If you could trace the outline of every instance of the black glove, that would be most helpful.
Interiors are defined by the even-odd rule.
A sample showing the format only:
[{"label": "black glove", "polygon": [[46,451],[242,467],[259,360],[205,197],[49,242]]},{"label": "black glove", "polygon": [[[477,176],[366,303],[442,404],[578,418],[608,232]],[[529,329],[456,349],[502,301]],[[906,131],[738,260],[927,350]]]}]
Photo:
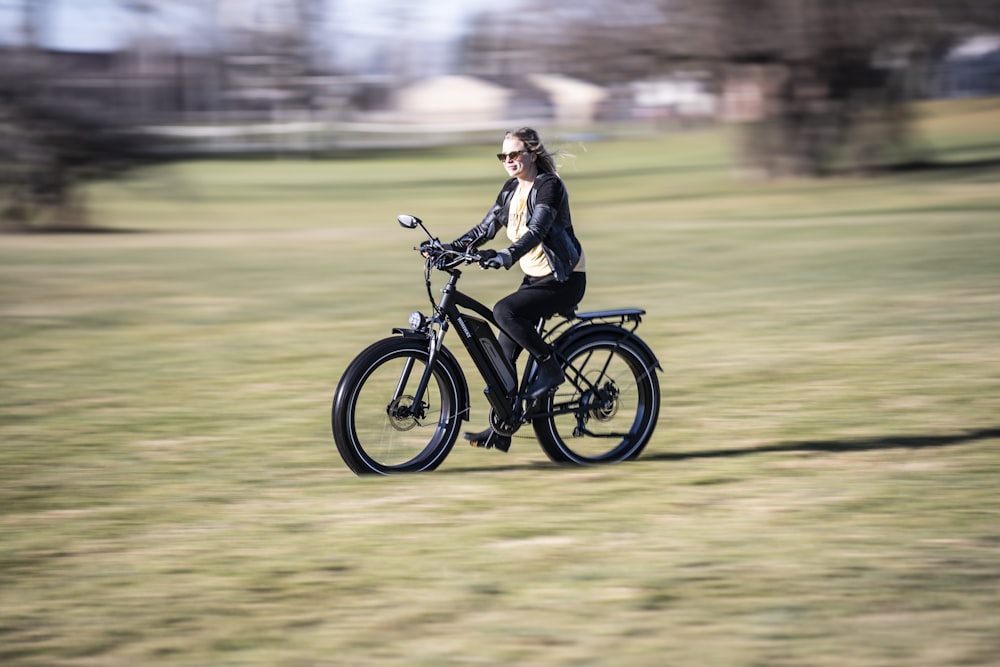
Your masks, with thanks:
[{"label": "black glove", "polygon": [[419,250],[423,256],[435,256],[447,252],[464,252],[464,245],[455,243],[441,243],[437,241],[428,240],[420,244]]},{"label": "black glove", "polygon": [[513,262],[511,253],[507,250],[496,251],[491,249],[480,251],[480,259],[479,263],[482,268],[486,269],[491,268],[498,269],[502,268],[509,269]]},{"label": "black glove", "polygon": [[445,251],[459,253],[466,253],[467,245],[459,241],[455,241],[450,243],[440,243],[440,247]]}]

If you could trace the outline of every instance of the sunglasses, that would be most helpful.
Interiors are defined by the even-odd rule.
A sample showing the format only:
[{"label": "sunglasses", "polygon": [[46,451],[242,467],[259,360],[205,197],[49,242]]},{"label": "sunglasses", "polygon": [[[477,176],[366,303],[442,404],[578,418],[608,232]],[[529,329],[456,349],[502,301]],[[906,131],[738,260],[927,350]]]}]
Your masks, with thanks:
[{"label": "sunglasses", "polygon": [[512,151],[508,153],[498,153],[497,157],[500,162],[505,162],[509,159],[515,159],[524,154],[528,153],[530,151],[522,150],[518,150],[516,151]]}]

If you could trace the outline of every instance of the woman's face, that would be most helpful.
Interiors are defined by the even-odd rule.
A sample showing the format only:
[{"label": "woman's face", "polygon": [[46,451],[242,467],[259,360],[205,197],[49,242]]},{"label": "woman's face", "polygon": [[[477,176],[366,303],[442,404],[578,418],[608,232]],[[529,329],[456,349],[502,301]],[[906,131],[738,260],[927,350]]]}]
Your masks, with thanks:
[{"label": "woman's face", "polygon": [[[507,156],[503,161],[503,165],[509,177],[515,177],[529,180],[533,179],[536,174],[536,167],[535,162],[537,156],[526,151],[523,143],[520,139],[509,137],[504,140],[502,146],[502,153]],[[510,154],[519,151],[523,151],[511,158]]]}]

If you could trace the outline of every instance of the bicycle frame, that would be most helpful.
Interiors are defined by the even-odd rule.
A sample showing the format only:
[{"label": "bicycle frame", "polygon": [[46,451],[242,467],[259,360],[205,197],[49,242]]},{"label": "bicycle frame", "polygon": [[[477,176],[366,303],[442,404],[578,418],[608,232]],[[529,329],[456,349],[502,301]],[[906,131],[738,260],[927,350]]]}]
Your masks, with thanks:
[{"label": "bicycle frame", "polygon": [[[450,278],[441,291],[442,296],[435,308],[435,313],[426,324],[426,331],[429,342],[429,358],[413,399],[413,405],[420,405],[438,355],[443,346],[443,339],[452,323],[486,385],[484,392],[488,402],[500,419],[509,424],[517,423],[523,411],[518,408],[521,396],[518,390],[534,364],[529,363],[521,383],[518,383],[513,365],[505,356],[490,325],[497,326],[490,309],[484,304],[457,289],[456,285],[463,272],[457,269],[449,269]],[[478,318],[460,310],[460,306],[473,311],[484,318]],[[406,331],[395,329],[398,333],[417,333],[414,329]],[[401,385],[406,384],[403,376]]]},{"label": "bicycle frame", "polygon": [[[447,270],[451,277],[441,291],[442,296],[435,308],[435,314],[426,324],[426,331],[394,329],[397,333],[425,336],[429,342],[429,359],[410,405],[420,405],[447,330],[454,324],[460,338],[486,385],[484,394],[499,420],[514,429],[523,422],[531,407],[525,408],[523,391],[534,368],[534,361],[529,359],[519,384],[516,380],[514,367],[504,355],[490,325],[497,326],[490,308],[472,297],[458,290],[456,285],[463,272],[455,268]],[[548,331],[544,330],[545,320],[539,322],[539,333],[548,339],[561,338],[571,339],[574,335],[587,333],[596,327],[611,328],[620,340],[632,339],[645,311],[640,309],[619,309],[602,311],[584,312],[566,316]],[[575,413],[581,421],[579,428],[581,432],[586,432],[579,414],[578,400],[554,404],[544,413],[531,413],[533,417]],[[567,380],[582,392],[595,389],[576,369],[567,368]],[[651,352],[645,373],[653,373],[660,366]],[[411,368],[407,368],[400,379],[400,387],[405,386]],[[462,311],[460,307],[474,311],[482,320]],[[609,434],[604,437],[614,437],[621,434]],[[402,389],[396,391],[397,400]]]}]

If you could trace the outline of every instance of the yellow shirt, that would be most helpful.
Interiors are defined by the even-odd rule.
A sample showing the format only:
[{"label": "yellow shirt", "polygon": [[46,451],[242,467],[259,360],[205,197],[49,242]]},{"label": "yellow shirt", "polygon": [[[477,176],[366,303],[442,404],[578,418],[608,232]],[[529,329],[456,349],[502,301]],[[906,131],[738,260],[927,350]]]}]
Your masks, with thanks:
[{"label": "yellow shirt", "polygon": [[[531,187],[530,186],[519,185],[510,202],[507,229],[507,236],[514,243],[527,232],[527,202]],[[522,270],[526,275],[534,277],[543,277],[552,274],[552,269],[540,243],[518,260]]]},{"label": "yellow shirt", "polygon": [[[531,187],[526,187],[519,185],[510,202],[507,229],[507,235],[511,242],[515,242],[527,232],[527,202]],[[534,277],[544,277],[554,273],[540,243],[519,260],[519,264],[522,270],[526,275]],[[586,261],[582,250],[580,258],[574,269],[575,272],[586,272]]]}]

